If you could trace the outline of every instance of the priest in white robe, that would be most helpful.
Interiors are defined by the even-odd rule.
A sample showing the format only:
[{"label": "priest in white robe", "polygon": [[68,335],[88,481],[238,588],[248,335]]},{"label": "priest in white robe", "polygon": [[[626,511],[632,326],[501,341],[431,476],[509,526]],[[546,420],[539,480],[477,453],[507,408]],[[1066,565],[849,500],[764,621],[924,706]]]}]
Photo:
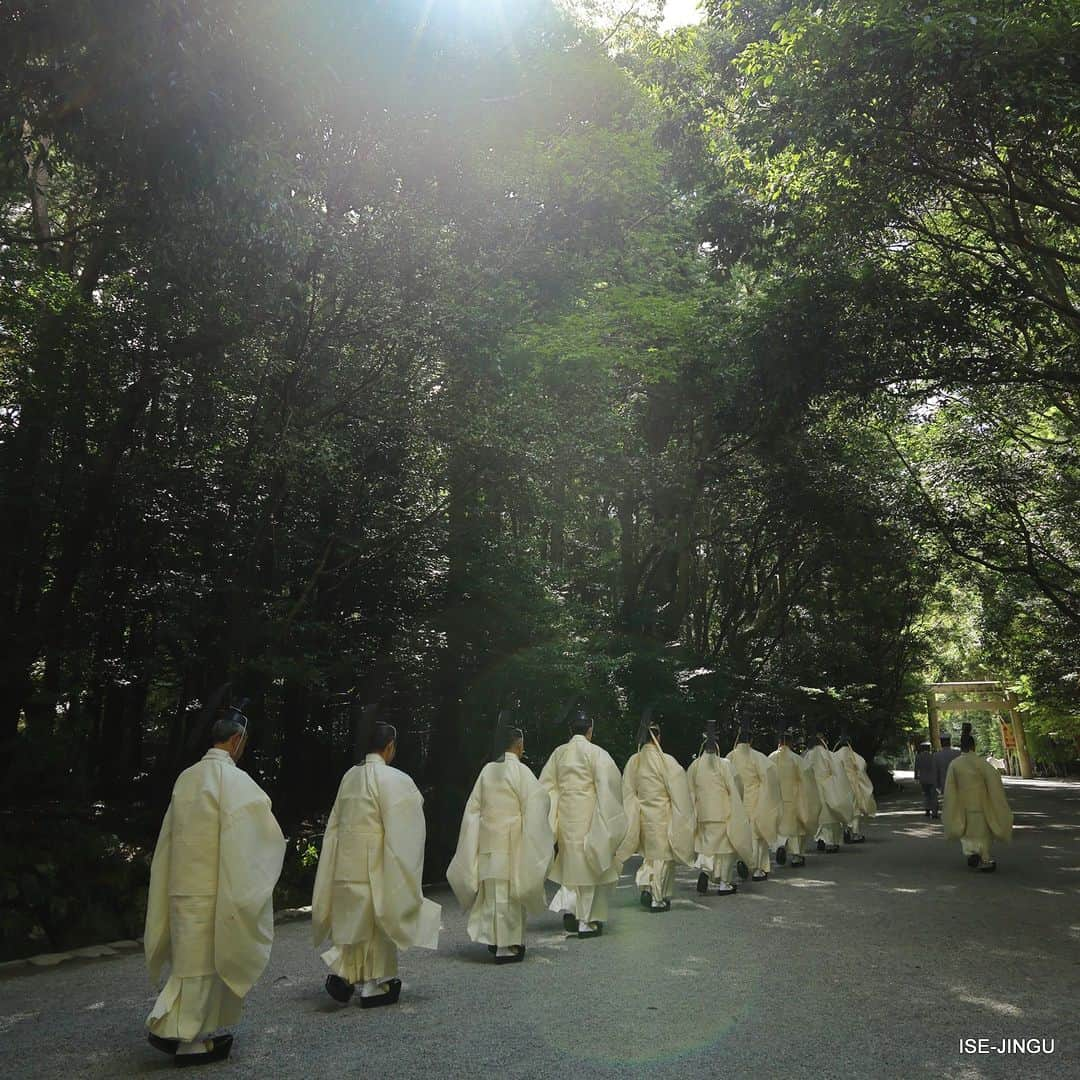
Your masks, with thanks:
[{"label": "priest in white robe", "polygon": [[854,812],[854,796],[842,765],[829,748],[825,733],[818,733],[815,745],[806,750],[803,756],[812,769],[818,786],[821,809],[816,837],[818,850],[833,853],[839,851],[844,824],[852,819]]},{"label": "priest in white robe", "polygon": [[976,752],[976,745],[971,732],[966,730],[961,737],[961,753],[950,762],[945,779],[946,788],[942,814],[945,837],[954,840],[959,839],[969,867],[985,872],[996,871],[996,862],[992,854],[992,842],[996,840],[1003,843],[1012,841],[1013,814],[1007,800],[1002,780],[996,769]]},{"label": "priest in white robe", "polygon": [[752,829],[732,766],[721,754],[715,721],[708,721],[706,735],[699,754],[689,767],[687,777],[695,814],[695,830],[694,845],[697,856],[694,864],[700,871],[697,883],[697,893],[705,895],[711,882],[719,895],[734,895],[737,891],[735,876],[737,863],[741,861],[745,865],[753,861],[754,846]]},{"label": "priest in white robe", "polygon": [[727,757],[735,773],[753,830],[753,852],[750,867],[752,881],[765,881],[771,869],[770,850],[777,840],[782,800],[775,767],[766,756],[751,746],[749,728],[743,725],[740,729],[736,745]]},{"label": "priest in white robe", "polygon": [[493,760],[482,769],[465,808],[456,851],[446,877],[463,909],[468,912],[467,931],[471,940],[487,945],[497,965],[521,961],[525,954],[524,934],[527,914],[540,915],[546,908],[544,885],[552,859],[554,838],[550,823],[550,797],[523,760],[524,732],[511,725],[504,713],[497,724]]},{"label": "priest in white robe", "polygon": [[225,1059],[231,1050],[233,1035],[227,1031],[239,1021],[242,1001],[267,966],[274,933],[272,894],[283,864],[286,843],[271,810],[271,800],[237,764],[246,746],[248,721],[239,709],[230,708],[215,720],[211,732],[212,749],[177,778],[152,860],[143,947],[151,977],[156,983],[167,966],[170,974],[146,1021],[152,1046],[174,1056],[178,1066],[199,1065]]},{"label": "priest in white robe", "polygon": [[804,866],[807,839],[817,831],[821,808],[817,784],[812,770],[792,748],[790,732],[782,728],[778,734],[778,747],[769,757],[775,767],[782,800],[776,851],[776,861],[783,866],[789,857],[792,867]]},{"label": "priest in white robe", "polygon": [[442,908],[422,895],[422,875],[426,832],[422,797],[411,777],[390,765],[396,753],[397,730],[387,722],[373,722],[369,714],[363,740],[367,750],[363,763],[352,767],[343,776],[324,836],[312,898],[312,928],[316,948],[331,943],[321,957],[331,970],[325,989],[335,1000],[346,1004],[359,986],[361,1007],[371,1008],[398,1003],[402,986],[398,973],[398,950],[413,947],[437,949]]},{"label": "priest in white robe", "polygon": [[622,789],[627,829],[617,860],[620,864],[632,855],[641,853],[643,860],[636,876],[642,906],[653,913],[670,911],[677,863],[692,864],[694,857],[694,822],[692,805],[686,774],[676,759],[661,750],[659,724],[652,720],[651,710],[646,710],[638,735],[639,750],[628,760],[623,776]]},{"label": "priest in white robe", "polygon": [[571,739],[553,752],[539,778],[551,799],[550,822],[558,846],[548,877],[561,886],[550,904],[551,911],[562,912],[566,931],[583,938],[599,936],[608,917],[609,895],[621,868],[616,856],[628,828],[622,800],[621,775],[610,755],[592,741],[593,723],[580,709],[571,721]]},{"label": "priest in white robe", "polygon": [[854,750],[848,737],[844,736],[835,754],[843,768],[853,793],[853,815],[844,825],[843,838],[845,843],[861,843],[866,840],[862,830],[863,823],[876,814],[876,802],[874,797],[873,784],[869,776],[865,759]]}]

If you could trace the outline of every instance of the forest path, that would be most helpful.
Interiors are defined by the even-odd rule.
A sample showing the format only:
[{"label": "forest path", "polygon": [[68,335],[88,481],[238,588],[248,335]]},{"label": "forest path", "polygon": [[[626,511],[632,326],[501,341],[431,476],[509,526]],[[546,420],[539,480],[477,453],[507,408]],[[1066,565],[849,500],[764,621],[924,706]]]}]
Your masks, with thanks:
[{"label": "forest path", "polygon": [[[1076,1004],[1080,994],[1080,784],[1006,781],[1017,822],[1014,844],[1000,850],[997,874],[974,873],[922,813],[910,780],[903,795],[883,801],[866,843],[830,856],[812,854],[804,869],[777,868],[771,880],[727,898],[697,896],[692,871],[682,869],[672,912],[654,917],[641,910],[631,877],[621,879],[608,928],[598,941],[566,940],[554,914],[530,924],[526,963],[498,968],[465,936],[464,919],[448,892],[433,894],[445,907],[440,951],[403,954],[401,1006],[372,1012],[334,1005],[321,989],[326,970],[311,948],[308,921],[281,924],[267,973],[248,998],[231,1060],[196,1072],[223,1077],[459,1077],[488,1074],[529,1078],[730,1076],[950,1078],[1080,1076]],[[0,1075],[26,1077],[151,1075],[173,1067],[144,1041],[142,1022],[154,999],[140,955],[128,955],[0,978]],[[960,1054],[959,1037],[1056,1039],[1056,1053],[1047,1057]]]}]

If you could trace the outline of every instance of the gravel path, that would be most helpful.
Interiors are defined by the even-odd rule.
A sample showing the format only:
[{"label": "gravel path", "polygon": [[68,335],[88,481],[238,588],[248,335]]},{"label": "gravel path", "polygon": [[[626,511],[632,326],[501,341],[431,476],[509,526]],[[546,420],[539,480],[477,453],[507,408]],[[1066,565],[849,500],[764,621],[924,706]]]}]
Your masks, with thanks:
[{"label": "gravel path", "polygon": [[[620,881],[609,927],[598,941],[566,940],[556,915],[532,923],[525,964],[497,968],[464,934],[464,920],[448,892],[432,894],[445,906],[440,952],[413,951],[402,955],[403,995],[400,1007],[370,1012],[334,1005],[321,989],[325,970],[310,946],[310,923],[281,924],[268,970],[248,999],[230,1062],[186,1074],[231,1077],[461,1077],[483,1074],[533,1078],[730,1076],[949,1078],[1079,1076],[1077,1004],[1080,992],[1080,784],[1006,781],[1018,822],[1013,846],[1001,849],[997,874],[975,874],[921,813],[910,780],[905,794],[883,801],[866,843],[831,856],[812,855],[803,870],[777,869],[771,879],[726,898],[697,896],[692,871],[682,870],[672,912],[655,917],[639,909],[631,878]],[[0,1075],[24,1077],[122,1077],[166,1072],[171,1062],[144,1043],[141,1024],[154,999],[140,955],[127,955],[0,977]],[[959,1037],[1055,1039],[1053,1055],[960,1054]]]}]

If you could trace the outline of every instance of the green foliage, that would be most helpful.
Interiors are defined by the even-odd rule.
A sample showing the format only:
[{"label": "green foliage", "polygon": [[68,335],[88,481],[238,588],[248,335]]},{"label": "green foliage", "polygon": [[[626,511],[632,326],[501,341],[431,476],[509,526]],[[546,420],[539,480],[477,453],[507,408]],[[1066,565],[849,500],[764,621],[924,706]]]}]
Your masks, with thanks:
[{"label": "green foliage", "polygon": [[143,850],[103,829],[99,823],[74,820],[56,813],[31,820],[14,813],[5,813],[0,844],[0,957],[6,959],[139,936],[144,922],[149,859]]},{"label": "green foliage", "polygon": [[246,1],[129,5],[48,2],[5,6],[0,18],[0,759],[6,800],[162,804],[177,771],[201,750],[201,704],[227,678],[253,701],[250,766],[293,836],[281,894],[300,904],[310,883],[319,820],[352,756],[356,706],[378,699],[402,728],[401,760],[428,796],[431,875],[439,874],[500,708],[515,707],[536,761],[564,736],[560,718],[575,697],[597,714],[599,738],[624,759],[643,706],[658,710],[669,747],[688,760],[711,717],[730,735],[736,702],[755,694],[763,748],[775,722],[849,730],[862,753],[897,752],[919,726],[922,680],[984,673],[1020,686],[1040,754],[1055,760],[1078,711],[1080,588],[1077,357],[1076,32],[1070,5],[883,1],[710,3],[708,24],[662,36],[655,13],[604,10],[600,29],[543,0],[507,6],[498,21],[458,3],[268,5]]}]

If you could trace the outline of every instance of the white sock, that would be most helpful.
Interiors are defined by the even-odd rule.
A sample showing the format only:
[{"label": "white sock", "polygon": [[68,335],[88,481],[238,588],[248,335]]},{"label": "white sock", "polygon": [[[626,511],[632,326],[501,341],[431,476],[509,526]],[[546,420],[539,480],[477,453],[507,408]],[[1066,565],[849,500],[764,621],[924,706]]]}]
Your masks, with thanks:
[{"label": "white sock", "polygon": [[176,1051],[177,1055],[208,1053],[213,1049],[213,1040],[202,1041],[180,1042]]},{"label": "white sock", "polygon": [[651,901],[651,905],[653,909],[661,908],[665,905],[663,900],[659,900],[654,897]]},{"label": "white sock", "polygon": [[515,948],[508,946],[502,946],[496,948],[496,956],[511,956],[515,954]]},{"label": "white sock", "polygon": [[371,997],[386,992],[383,984],[386,980],[373,980],[364,981],[361,991],[361,997]]},{"label": "white sock", "polygon": [[591,924],[585,921],[579,920],[578,923],[578,928],[579,932],[587,932],[592,929]]}]

